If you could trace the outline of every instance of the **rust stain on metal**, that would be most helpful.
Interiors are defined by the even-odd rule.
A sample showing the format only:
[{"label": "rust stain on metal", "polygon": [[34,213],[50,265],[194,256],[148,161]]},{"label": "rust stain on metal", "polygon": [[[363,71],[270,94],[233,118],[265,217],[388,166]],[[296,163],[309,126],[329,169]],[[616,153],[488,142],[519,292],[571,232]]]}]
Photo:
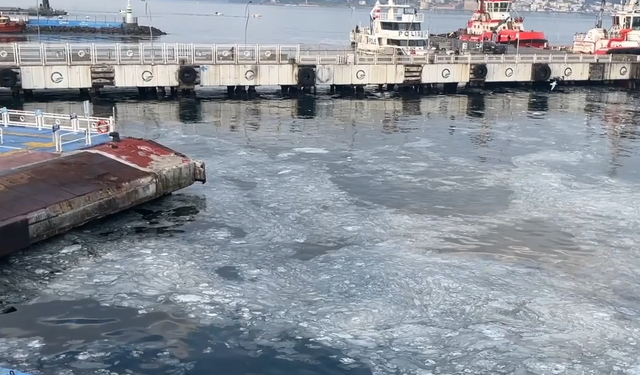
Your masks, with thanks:
[{"label": "rust stain on metal", "polygon": [[110,142],[103,144],[94,146],[90,148],[91,150],[102,151],[123,160],[146,169],[153,169],[155,163],[160,160],[168,161],[170,159],[175,160],[177,165],[191,162],[189,158],[166,147],[153,141],[133,138],[128,138],[122,142]]},{"label": "rust stain on metal", "polygon": [[149,172],[142,171],[100,154],[82,152],[16,169],[0,176],[0,185],[4,188],[0,194],[0,222],[16,216],[28,214],[71,199],[102,190],[115,191],[131,181],[149,176]]},{"label": "rust stain on metal", "polygon": [[39,162],[56,158],[61,155],[55,153],[23,151],[18,153],[4,155],[0,154],[0,173],[6,172],[11,169],[18,167],[25,166],[25,165]]}]

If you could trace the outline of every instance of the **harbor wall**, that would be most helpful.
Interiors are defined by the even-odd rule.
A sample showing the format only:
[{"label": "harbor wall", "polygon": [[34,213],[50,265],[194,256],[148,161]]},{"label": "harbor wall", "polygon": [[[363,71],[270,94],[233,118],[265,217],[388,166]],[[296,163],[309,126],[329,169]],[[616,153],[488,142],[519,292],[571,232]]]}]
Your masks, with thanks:
[{"label": "harbor wall", "polygon": [[63,27],[74,27],[93,28],[97,29],[108,28],[121,28],[125,24],[121,21],[111,21],[79,20],[70,20],[50,18],[41,18],[39,19],[30,19],[28,23],[30,26],[37,27],[56,27],[54,28]]}]

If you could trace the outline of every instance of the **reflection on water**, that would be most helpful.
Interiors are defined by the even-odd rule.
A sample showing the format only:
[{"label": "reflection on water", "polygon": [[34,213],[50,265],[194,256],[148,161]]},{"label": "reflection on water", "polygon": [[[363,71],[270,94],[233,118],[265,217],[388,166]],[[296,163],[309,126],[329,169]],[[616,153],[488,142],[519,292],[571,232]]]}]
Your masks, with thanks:
[{"label": "reflection on water", "polygon": [[[155,139],[206,162],[211,182],[92,224],[5,260],[0,267],[0,301],[5,304],[93,299],[100,314],[43,314],[36,318],[19,310],[0,318],[14,320],[12,334],[25,340],[0,338],[5,353],[19,352],[25,356],[0,355],[0,360],[30,367],[68,368],[80,362],[75,352],[61,360],[60,351],[91,353],[90,365],[122,374],[127,367],[138,373],[195,371],[202,374],[214,368],[227,373],[343,373],[349,370],[380,374],[497,373],[633,373],[635,364],[621,364],[616,358],[633,358],[638,340],[640,305],[634,295],[640,279],[640,255],[633,239],[640,227],[637,209],[638,157],[637,117],[640,98],[636,93],[568,88],[565,92],[515,92],[388,99],[331,99],[326,96],[245,101],[229,100],[215,93],[196,99],[134,101],[135,96],[95,101],[94,112],[109,115],[114,107],[121,133]],[[101,341],[92,332],[79,344],[65,329],[98,321],[90,327],[129,325],[135,338],[118,333]],[[19,104],[20,108],[65,113],[82,111],[80,102],[51,101]],[[58,330],[41,349],[30,337],[44,329]],[[120,318],[113,306],[126,306],[145,314]],[[43,361],[35,360],[45,351],[52,354]],[[121,326],[107,332],[125,332]]]},{"label": "reflection on water", "polygon": [[[0,315],[0,348],[4,354],[10,351],[24,353],[23,360],[33,356],[46,362],[48,368],[68,368],[83,374],[93,374],[98,370],[108,370],[112,373],[145,374],[246,374],[250,373],[273,374],[293,373],[336,374],[346,373],[363,375],[372,373],[354,361],[345,361],[339,351],[306,340],[290,338],[284,334],[272,341],[283,341],[279,348],[265,347],[257,343],[248,347],[241,340],[255,338],[255,334],[237,326],[217,327],[196,325],[186,317],[177,317],[158,312],[139,313],[138,309],[101,306],[97,301],[85,299],[74,301],[60,301],[18,306],[18,312],[10,315]],[[287,360],[281,357],[288,354]]]}]

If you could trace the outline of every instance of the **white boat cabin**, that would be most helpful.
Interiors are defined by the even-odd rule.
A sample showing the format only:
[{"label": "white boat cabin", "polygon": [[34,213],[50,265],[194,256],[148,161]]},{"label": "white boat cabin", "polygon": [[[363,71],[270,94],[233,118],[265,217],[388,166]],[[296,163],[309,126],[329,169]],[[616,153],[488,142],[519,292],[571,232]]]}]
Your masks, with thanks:
[{"label": "white boat cabin", "polygon": [[629,0],[627,3],[623,2],[623,10],[616,12],[612,15],[612,25],[608,30],[602,27],[601,24],[585,33],[578,33],[574,35],[573,51],[579,53],[606,53],[607,49],[617,48],[640,47],[640,5],[638,0]]},{"label": "white boat cabin", "polygon": [[404,0],[389,0],[384,5],[377,0],[370,14],[370,25],[365,27],[358,25],[351,32],[350,38],[352,46],[360,53],[374,54],[383,53],[394,53],[407,55],[427,53],[429,32],[422,29],[421,25],[424,20],[424,14],[418,13],[417,8],[404,4]]}]

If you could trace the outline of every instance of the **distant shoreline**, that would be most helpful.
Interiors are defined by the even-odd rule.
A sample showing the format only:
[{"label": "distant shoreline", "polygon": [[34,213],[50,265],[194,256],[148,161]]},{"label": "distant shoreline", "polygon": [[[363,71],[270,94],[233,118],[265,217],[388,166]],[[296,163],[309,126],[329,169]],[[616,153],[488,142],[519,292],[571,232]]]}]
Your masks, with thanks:
[{"label": "distant shoreline", "polygon": [[[328,2],[316,2],[307,3],[303,2],[273,3],[270,2],[254,3],[256,5],[260,5],[278,7],[288,7],[311,8],[341,8],[348,9],[346,8],[361,9],[371,9],[373,5],[361,5],[359,4],[349,5],[345,3]],[[590,11],[541,11],[517,10],[518,13],[529,14],[568,14],[591,15],[595,14],[598,12]],[[418,9],[422,13],[432,12],[453,13],[468,13],[472,12],[471,10],[459,9],[433,8],[428,9]],[[245,4],[247,0],[227,0],[231,3],[240,3]]]}]

